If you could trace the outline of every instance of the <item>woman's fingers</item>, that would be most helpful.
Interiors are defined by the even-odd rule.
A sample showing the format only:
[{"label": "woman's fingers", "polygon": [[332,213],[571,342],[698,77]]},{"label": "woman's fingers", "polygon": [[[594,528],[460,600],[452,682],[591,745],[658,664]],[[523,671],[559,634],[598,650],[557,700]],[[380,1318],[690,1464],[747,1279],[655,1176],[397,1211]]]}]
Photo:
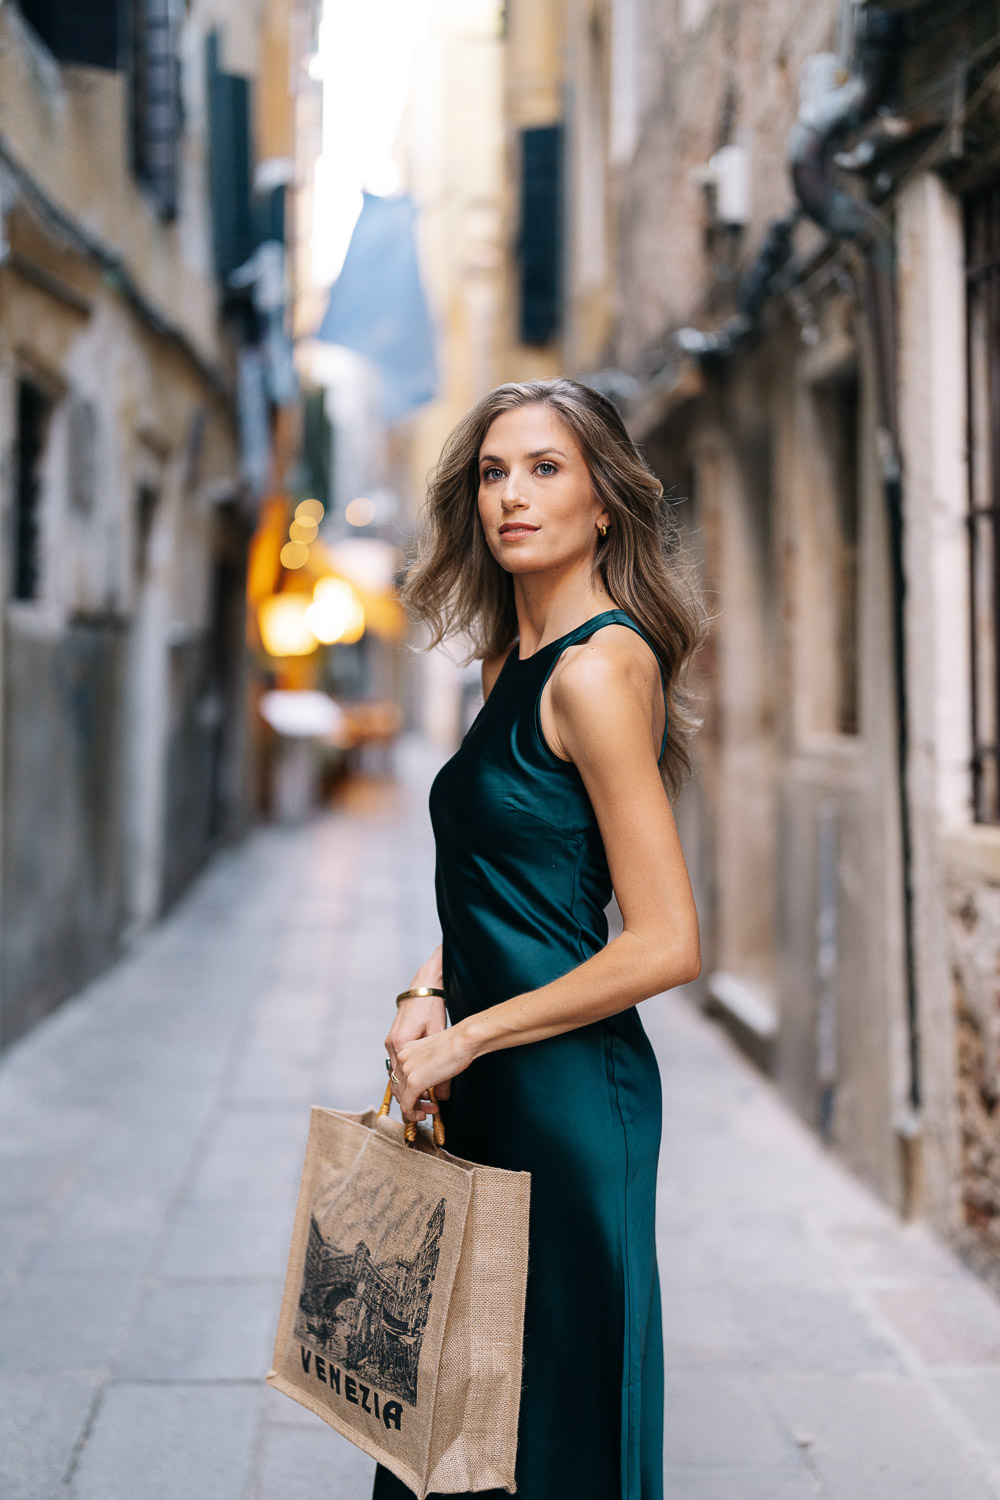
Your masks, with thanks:
[{"label": "woman's fingers", "polygon": [[[439,1112],[436,1100],[431,1100],[426,1089],[416,1090],[408,1082],[403,1066],[393,1047],[389,1056],[391,1067],[389,1082],[392,1093],[399,1103],[404,1119],[415,1119],[419,1121]],[[437,1086],[434,1095],[441,1097],[447,1096],[443,1090],[445,1086]],[[412,1105],[406,1102],[412,1098]]]}]

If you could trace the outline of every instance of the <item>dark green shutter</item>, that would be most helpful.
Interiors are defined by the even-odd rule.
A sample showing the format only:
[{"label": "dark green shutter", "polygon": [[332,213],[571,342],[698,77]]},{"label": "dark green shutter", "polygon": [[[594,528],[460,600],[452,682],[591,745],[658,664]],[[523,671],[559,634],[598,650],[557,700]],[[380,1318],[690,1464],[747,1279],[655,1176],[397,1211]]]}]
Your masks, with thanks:
[{"label": "dark green shutter", "polygon": [[132,0],[132,32],[130,70],[131,145],[133,170],[164,219],[174,218],[178,207],[180,138],[182,125],[179,68],[171,0]]},{"label": "dark green shutter", "polygon": [[220,70],[218,35],[214,32],[207,40],[207,64],[209,120],[209,163],[215,269],[222,280],[249,257],[255,244],[251,197],[251,101],[249,80]]},{"label": "dark green shutter", "polygon": [[123,62],[127,0],[20,0],[20,9],[34,30],[59,62],[82,64],[113,70],[119,69]]},{"label": "dark green shutter", "polygon": [[560,124],[522,130],[519,255],[520,303],[520,341],[530,345],[546,344],[558,333],[560,325],[562,268],[562,220],[563,130]]}]

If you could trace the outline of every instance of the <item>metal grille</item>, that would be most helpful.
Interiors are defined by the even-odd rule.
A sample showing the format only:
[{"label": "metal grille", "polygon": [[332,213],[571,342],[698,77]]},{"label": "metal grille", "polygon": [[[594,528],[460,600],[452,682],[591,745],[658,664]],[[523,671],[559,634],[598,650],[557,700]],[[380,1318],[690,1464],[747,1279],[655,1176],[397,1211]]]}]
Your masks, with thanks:
[{"label": "metal grille", "polygon": [[969,531],[971,572],[972,762],[974,816],[978,822],[1000,823],[1000,183],[999,179],[966,200],[966,220],[968,327],[967,367],[968,377]]}]

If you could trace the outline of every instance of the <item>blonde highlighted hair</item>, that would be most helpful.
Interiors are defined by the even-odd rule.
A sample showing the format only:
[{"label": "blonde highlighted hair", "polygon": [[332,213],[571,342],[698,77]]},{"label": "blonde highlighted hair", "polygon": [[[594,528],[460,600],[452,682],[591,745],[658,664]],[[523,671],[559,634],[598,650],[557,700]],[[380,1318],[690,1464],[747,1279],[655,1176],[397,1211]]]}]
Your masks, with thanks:
[{"label": "blonde highlighted hair", "polygon": [[691,767],[689,744],[698,722],[685,684],[691,659],[706,634],[706,615],[693,569],[684,553],[671,504],[626,430],[617,409],[603,394],[577,381],[563,378],[501,385],[482,398],[451,431],[429,481],[424,523],[416,556],[403,585],[402,600],[411,613],[429,625],[428,648],[456,635],[472,644],[467,660],[496,657],[511,646],[518,632],[512,575],[502,568],[488,548],[478,512],[479,454],[489,427],[500,414],[539,402],[551,408],[574,436],[586,460],[597,500],[611,516],[606,537],[597,539],[594,565],[616,606],[628,613],[646,636],[661,665],[666,685],[668,733],[661,771],[668,792],[675,797]]}]

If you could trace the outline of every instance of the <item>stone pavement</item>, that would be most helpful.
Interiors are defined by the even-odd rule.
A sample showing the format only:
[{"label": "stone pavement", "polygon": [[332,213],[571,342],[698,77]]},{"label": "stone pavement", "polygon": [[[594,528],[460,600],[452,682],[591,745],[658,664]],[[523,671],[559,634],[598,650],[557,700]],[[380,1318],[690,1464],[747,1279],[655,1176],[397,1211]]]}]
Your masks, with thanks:
[{"label": "stone pavement", "polygon": [[[267,829],[218,859],[179,908],[118,965],[43,1024],[0,1063],[0,1495],[5,1500],[366,1500],[372,1464],[308,1413],[261,1383],[268,1364],[310,1103],[362,1108],[382,1091],[381,1044],[396,991],[437,940],[426,798],[427,756],[409,746],[405,785],[358,784],[339,809],[301,830]],[[642,1007],[664,1074],[665,1124],[658,1219],[667,1362],[667,1500],[985,1500],[1000,1497],[1000,1304],[966,1269],[919,1227],[901,1225],[831,1158],[714,1026],[676,993]]]}]

